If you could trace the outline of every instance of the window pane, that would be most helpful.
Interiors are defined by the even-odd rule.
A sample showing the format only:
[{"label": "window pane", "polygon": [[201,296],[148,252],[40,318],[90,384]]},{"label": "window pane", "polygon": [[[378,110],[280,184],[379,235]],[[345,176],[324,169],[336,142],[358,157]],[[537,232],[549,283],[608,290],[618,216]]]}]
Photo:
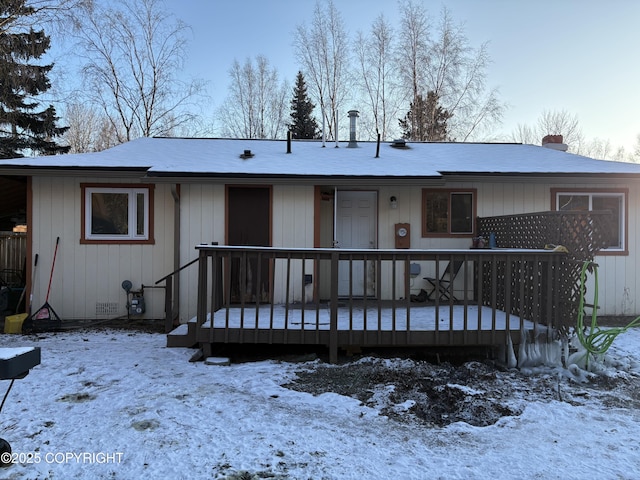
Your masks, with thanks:
[{"label": "window pane", "polygon": [[448,192],[428,192],[426,195],[426,231],[430,233],[448,233],[448,200],[449,196]]},{"label": "window pane", "polygon": [[589,195],[570,195],[564,194],[558,196],[558,210],[589,211]]},{"label": "window pane", "polygon": [[124,193],[97,193],[95,192],[91,194],[91,234],[128,235],[128,194]]},{"label": "window pane", "polygon": [[610,240],[609,247],[618,248],[622,248],[621,239],[620,224],[622,208],[621,204],[622,198],[618,196],[594,196],[592,202],[593,210],[608,210],[612,212],[610,236]]},{"label": "window pane", "polygon": [[141,236],[145,234],[145,195],[142,193],[137,193],[136,196],[137,203],[136,206],[136,235]]},{"label": "window pane", "polygon": [[451,193],[451,233],[473,233],[473,216],[472,193]]}]

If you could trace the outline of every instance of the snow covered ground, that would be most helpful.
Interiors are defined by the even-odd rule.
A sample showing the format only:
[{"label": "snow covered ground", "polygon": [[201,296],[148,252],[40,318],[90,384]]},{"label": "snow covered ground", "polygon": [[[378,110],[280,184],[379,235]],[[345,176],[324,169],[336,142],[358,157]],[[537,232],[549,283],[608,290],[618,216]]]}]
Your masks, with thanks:
[{"label": "snow covered ground", "polygon": [[[607,381],[574,382],[575,376],[550,368],[528,370],[526,375],[518,371],[494,371],[491,384],[448,385],[470,398],[480,395],[499,400],[517,414],[504,416],[492,425],[480,427],[459,421],[440,427],[416,420],[412,412],[413,401],[389,395],[394,385],[378,385],[368,402],[331,392],[313,394],[283,386],[295,381],[297,371],[332,370],[319,362],[295,363],[273,360],[219,366],[188,362],[192,350],[165,348],[165,335],[117,330],[82,331],[34,336],[0,335],[0,347],[40,346],[43,360],[26,378],[16,381],[0,414],[0,436],[10,442],[17,463],[0,470],[2,479],[143,479],[262,479],[527,479],[640,479],[640,372],[635,361],[640,351],[640,329],[633,329],[617,338],[609,355],[619,361],[617,369],[607,368],[602,374]],[[378,363],[388,369],[403,368],[417,371],[417,360],[357,360],[353,366]],[[543,379],[551,389],[538,388]]]}]

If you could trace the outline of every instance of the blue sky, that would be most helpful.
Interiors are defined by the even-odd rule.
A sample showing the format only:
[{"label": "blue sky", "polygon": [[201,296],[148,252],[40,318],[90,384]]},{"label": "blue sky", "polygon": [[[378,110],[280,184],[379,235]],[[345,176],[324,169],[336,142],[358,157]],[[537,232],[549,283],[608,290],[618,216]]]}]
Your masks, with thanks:
[{"label": "blue sky", "polygon": [[[640,130],[640,65],[638,53],[640,46],[640,1],[632,0],[484,0],[450,0],[445,2],[424,1],[426,11],[436,20],[445,4],[457,23],[464,23],[466,33],[472,45],[477,46],[488,40],[492,62],[486,84],[500,88],[501,99],[509,105],[499,131],[508,135],[518,123],[534,124],[543,110],[565,110],[577,116],[586,138],[609,139],[614,146],[624,146],[627,151],[633,148]],[[227,96],[228,72],[234,59],[243,60],[261,54],[292,84],[299,67],[292,48],[293,33],[297,25],[311,22],[315,0],[166,0],[168,9],[192,28],[191,48],[185,73],[201,78],[209,83],[209,92],[216,106]],[[354,35],[359,30],[368,31],[373,21],[382,11],[393,26],[398,25],[397,3],[393,0],[334,0],[348,32]]]}]

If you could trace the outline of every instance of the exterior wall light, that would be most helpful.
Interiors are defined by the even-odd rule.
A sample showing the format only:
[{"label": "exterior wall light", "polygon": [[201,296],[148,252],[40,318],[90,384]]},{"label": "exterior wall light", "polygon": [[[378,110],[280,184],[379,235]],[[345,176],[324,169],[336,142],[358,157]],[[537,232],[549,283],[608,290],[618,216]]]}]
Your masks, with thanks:
[{"label": "exterior wall light", "polygon": [[397,200],[396,196],[391,196],[389,199],[389,205],[391,209],[396,209],[397,207]]}]

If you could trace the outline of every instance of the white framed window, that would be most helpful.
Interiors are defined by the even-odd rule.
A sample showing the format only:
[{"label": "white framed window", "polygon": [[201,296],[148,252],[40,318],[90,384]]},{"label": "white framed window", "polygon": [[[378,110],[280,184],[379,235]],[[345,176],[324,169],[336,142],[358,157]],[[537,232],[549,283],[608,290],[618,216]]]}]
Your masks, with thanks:
[{"label": "white framed window", "polygon": [[127,242],[148,243],[152,241],[152,189],[148,186],[133,185],[127,186],[82,185],[83,205],[83,231],[82,240],[87,243],[100,242]]},{"label": "white framed window", "polygon": [[571,190],[553,189],[553,199],[556,210],[565,211],[610,211],[612,214],[611,222],[612,226],[609,237],[609,245],[605,250],[612,253],[617,252],[626,252],[627,245],[627,191],[623,189],[611,190]]}]

